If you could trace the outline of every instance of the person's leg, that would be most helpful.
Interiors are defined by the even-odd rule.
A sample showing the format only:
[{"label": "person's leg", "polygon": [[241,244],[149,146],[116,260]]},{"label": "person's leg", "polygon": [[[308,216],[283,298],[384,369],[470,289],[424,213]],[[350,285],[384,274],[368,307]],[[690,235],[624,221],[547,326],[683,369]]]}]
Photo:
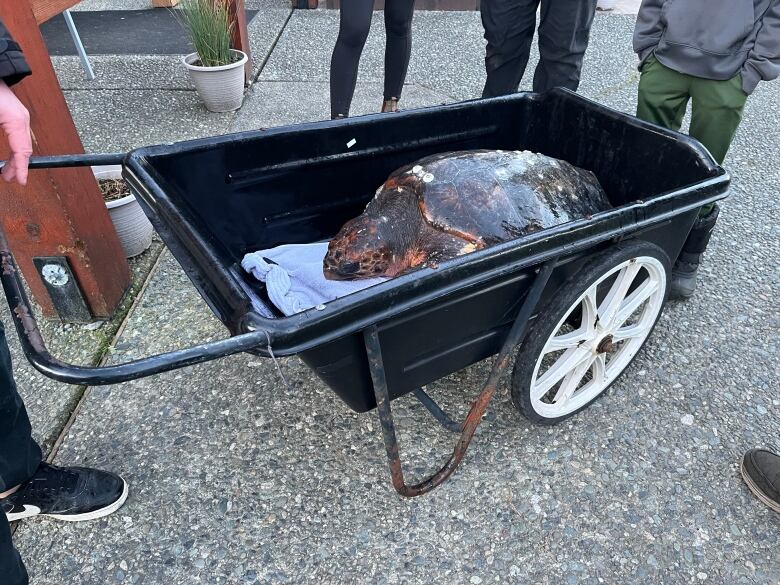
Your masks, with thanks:
[{"label": "person's leg", "polygon": [[[31,437],[31,426],[23,403],[17,391],[12,374],[10,352],[8,348],[2,323],[0,323],[0,494],[19,486],[34,474],[41,460],[41,450]],[[11,535],[6,515],[0,509],[0,572],[2,583],[8,582],[14,585],[27,584],[27,575],[18,553],[12,545]]]},{"label": "person's leg", "polygon": [[385,67],[384,76],[384,100],[383,111],[397,111],[397,102],[400,98],[408,67],[411,52],[412,38],[411,27],[415,0],[387,0],[385,4],[384,15],[386,34]]},{"label": "person's leg", "polygon": [[527,66],[536,22],[536,13],[540,0],[480,0],[480,11],[487,42],[485,62],[487,77],[482,97],[493,97],[516,92]]},{"label": "person's leg", "polygon": [[690,96],[690,77],[667,68],[651,56],[642,66],[638,92],[638,98],[637,117],[644,120],[672,130],[679,131]]},{"label": "person's leg", "polygon": [[[692,115],[689,133],[706,147],[719,164],[723,162],[741,120],[747,96],[742,90],[740,75],[729,80],[723,81],[691,78]],[[698,270],[716,224],[720,208],[715,204],[703,206],[687,238],[673,269],[670,299],[686,299],[693,295],[696,287]]]},{"label": "person's leg", "polygon": [[17,391],[13,377],[11,360],[2,323],[0,323],[0,493],[3,493],[22,484],[34,474],[42,459],[41,449],[32,438],[30,422],[23,402]]},{"label": "person's leg", "polygon": [[9,524],[4,514],[0,513],[0,574],[2,583],[10,585],[27,585],[28,581],[28,575],[18,552],[13,546]]},{"label": "person's leg", "polygon": [[690,129],[690,135],[698,140],[709,150],[713,157],[719,164],[723,162],[742,118],[744,108],[747,98],[741,87],[741,76],[737,74],[734,78],[725,81],[707,80],[699,78],[693,78],[691,84],[692,110]]},{"label": "person's leg", "polygon": [[369,32],[373,9],[373,0],[346,0],[341,3],[339,32],[336,44],[332,55],[330,73],[330,88],[331,118],[344,117],[348,115],[356,84],[359,63],[363,48]]},{"label": "person's leg", "polygon": [[[42,462],[41,450],[31,437],[31,427],[23,402],[16,389],[12,373],[12,365],[3,327],[0,322],[0,515],[3,523],[39,515],[43,515],[68,521],[76,521],[98,518],[113,512],[123,504],[128,494],[127,484],[117,474],[86,468],[61,468]],[[2,533],[0,537],[0,567],[11,566],[16,562],[9,538],[7,547]]]},{"label": "person's leg", "polygon": [[545,91],[554,87],[563,87],[576,91],[579,85],[583,58],[588,45],[590,30],[595,14],[597,0],[542,0],[541,5],[539,31],[539,46],[540,60],[534,75],[533,89],[537,92]]}]

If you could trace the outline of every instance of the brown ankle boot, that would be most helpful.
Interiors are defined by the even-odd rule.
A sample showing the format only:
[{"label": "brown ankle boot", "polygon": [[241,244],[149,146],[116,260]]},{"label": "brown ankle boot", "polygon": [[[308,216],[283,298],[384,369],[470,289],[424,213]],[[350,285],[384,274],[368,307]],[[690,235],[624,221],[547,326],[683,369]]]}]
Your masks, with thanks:
[{"label": "brown ankle boot", "polygon": [[384,100],[382,105],[381,112],[384,113],[394,113],[399,111],[398,103],[400,99],[396,97],[392,97]]}]

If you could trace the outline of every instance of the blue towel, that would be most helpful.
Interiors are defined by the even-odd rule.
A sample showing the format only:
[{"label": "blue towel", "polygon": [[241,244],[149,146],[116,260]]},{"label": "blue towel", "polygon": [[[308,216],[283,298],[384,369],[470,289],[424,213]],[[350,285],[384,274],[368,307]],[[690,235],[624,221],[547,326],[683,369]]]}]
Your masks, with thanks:
[{"label": "blue towel", "polygon": [[243,269],[265,284],[268,295],[273,304],[287,316],[295,314],[380,283],[388,279],[380,278],[351,281],[332,281],[325,278],[323,272],[323,260],[327,252],[328,242],[309,244],[290,244],[246,254],[241,263]]}]

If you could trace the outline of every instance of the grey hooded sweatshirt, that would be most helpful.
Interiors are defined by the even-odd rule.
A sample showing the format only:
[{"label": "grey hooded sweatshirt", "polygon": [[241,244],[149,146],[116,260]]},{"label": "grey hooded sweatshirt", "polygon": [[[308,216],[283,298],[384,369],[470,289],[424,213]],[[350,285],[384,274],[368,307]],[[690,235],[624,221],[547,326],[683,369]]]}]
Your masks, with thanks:
[{"label": "grey hooded sweatshirt", "polygon": [[639,11],[633,39],[633,46],[642,63],[652,53],[663,65],[682,73],[714,80],[727,80],[741,72],[742,87],[746,94],[752,93],[759,81],[775,79],[780,73],[780,0],[643,0]]}]

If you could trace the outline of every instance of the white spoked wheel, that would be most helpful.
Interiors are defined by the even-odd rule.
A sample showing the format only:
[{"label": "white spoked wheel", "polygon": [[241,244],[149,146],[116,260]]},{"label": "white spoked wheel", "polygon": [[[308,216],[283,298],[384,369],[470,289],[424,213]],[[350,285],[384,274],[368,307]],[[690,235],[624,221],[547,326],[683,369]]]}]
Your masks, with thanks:
[{"label": "white spoked wheel", "polygon": [[523,413],[536,422],[553,423],[568,417],[585,407],[603,393],[620,375],[635,357],[652,330],[664,306],[668,285],[669,260],[661,249],[652,244],[635,243],[621,246],[590,262],[567,281],[553,300],[539,314],[520,352],[513,377],[513,400]]}]

